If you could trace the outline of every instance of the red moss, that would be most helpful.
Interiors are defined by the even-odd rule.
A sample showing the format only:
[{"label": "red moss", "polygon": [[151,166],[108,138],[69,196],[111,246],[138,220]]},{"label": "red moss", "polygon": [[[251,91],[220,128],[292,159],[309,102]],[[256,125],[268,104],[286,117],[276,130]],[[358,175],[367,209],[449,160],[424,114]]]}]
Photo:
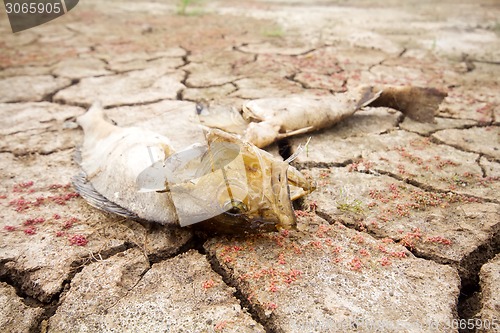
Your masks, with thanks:
[{"label": "red moss", "polygon": [[14,206],[15,211],[20,212],[26,210],[31,206],[29,201],[25,199],[23,198],[25,197],[19,197],[21,198],[14,199],[9,202],[9,206]]},{"label": "red moss", "polygon": [[414,228],[413,231],[414,232],[409,232],[404,236],[403,237],[400,242],[402,245],[411,249],[413,249],[415,245],[416,241],[420,240],[422,235],[421,234],[420,230],[418,228]]},{"label": "red moss", "polygon": [[279,264],[284,265],[286,264],[286,261],[283,253],[280,253],[278,257],[278,262]]},{"label": "red moss", "polygon": [[270,310],[274,310],[278,308],[277,304],[273,302],[270,302],[266,304],[266,308]]},{"label": "red moss", "polygon": [[28,188],[34,185],[34,182],[32,181],[25,181],[27,182],[22,182],[16,185],[19,187],[24,188]]},{"label": "red moss", "polygon": [[227,321],[223,321],[218,323],[214,325],[214,331],[222,331],[227,325]]},{"label": "red moss", "polygon": [[309,243],[313,245],[311,246],[313,246],[318,249],[321,249],[323,247],[321,242],[319,241],[316,241]]},{"label": "red moss", "polygon": [[46,198],[42,196],[38,197],[37,197],[33,203],[32,201],[32,205],[35,206],[39,206],[43,204],[45,202]]},{"label": "red moss", "polygon": [[37,217],[39,218],[30,218],[23,222],[24,227],[25,226],[28,226],[38,224],[44,223],[45,222],[45,218],[41,217]]},{"label": "red moss", "polygon": [[428,242],[430,242],[437,243],[445,245],[451,245],[452,243],[452,241],[446,238],[440,236],[436,236],[434,237],[430,237],[425,240]]},{"label": "red moss", "polygon": [[386,257],[384,257],[379,260],[379,261],[382,266],[388,266],[392,264],[390,260]]},{"label": "red moss", "polygon": [[355,240],[357,244],[363,244],[365,241],[364,237],[362,235],[358,234],[356,234],[353,238],[354,242]]},{"label": "red moss", "polygon": [[370,254],[366,249],[362,249],[359,251],[360,255],[365,256],[370,256]]},{"label": "red moss", "polygon": [[407,256],[407,254],[403,251],[394,251],[389,254],[392,256],[398,258],[406,258]]},{"label": "red moss", "polygon": [[300,210],[295,210],[294,212],[296,217],[305,217],[310,215],[310,213],[306,211]]},{"label": "red moss", "polygon": [[336,246],[332,251],[333,253],[338,254],[342,251],[342,247],[340,246]]},{"label": "red moss", "polygon": [[84,235],[74,234],[76,235],[69,236],[68,239],[71,245],[84,246],[88,245],[88,241]]},{"label": "red moss", "polygon": [[36,234],[37,230],[34,226],[31,226],[27,228],[22,231],[27,235],[32,235]]},{"label": "red moss", "polygon": [[210,280],[205,281],[202,283],[202,287],[205,289],[209,289],[213,287],[215,284],[215,283],[212,279],[208,279]]},{"label": "red moss", "polygon": [[63,229],[70,229],[73,225],[75,223],[79,221],[77,218],[73,217],[69,218],[71,219],[66,220],[63,224]]},{"label": "red moss", "polygon": [[351,265],[351,270],[358,271],[360,271],[362,269],[363,265],[362,261],[357,257],[354,257],[349,263],[350,267]]},{"label": "red moss", "polygon": [[9,225],[5,225],[7,226],[4,226],[4,230],[10,232],[16,231],[17,229],[17,227]]},{"label": "red moss", "polygon": [[67,201],[68,201],[79,196],[79,194],[75,192],[70,192],[68,193],[55,196],[49,196],[47,199],[60,205],[65,205]]}]

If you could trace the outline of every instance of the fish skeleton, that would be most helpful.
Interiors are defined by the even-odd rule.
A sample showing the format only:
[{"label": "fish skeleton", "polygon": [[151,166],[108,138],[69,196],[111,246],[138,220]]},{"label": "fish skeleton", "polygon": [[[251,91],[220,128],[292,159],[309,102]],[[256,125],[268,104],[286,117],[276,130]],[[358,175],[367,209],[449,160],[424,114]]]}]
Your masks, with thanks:
[{"label": "fish skeleton", "polygon": [[292,201],[314,190],[314,186],[293,166],[248,142],[218,129],[203,128],[206,143],[196,143],[180,151],[174,151],[168,137],[140,127],[118,127],[107,120],[100,105],[96,104],[76,120],[85,133],[79,159],[82,172],[72,180],[78,193],[90,204],[100,209],[126,217],[152,221],[164,224],[185,226],[192,224],[200,225],[206,230],[227,233],[263,232],[294,228],[296,224]]}]

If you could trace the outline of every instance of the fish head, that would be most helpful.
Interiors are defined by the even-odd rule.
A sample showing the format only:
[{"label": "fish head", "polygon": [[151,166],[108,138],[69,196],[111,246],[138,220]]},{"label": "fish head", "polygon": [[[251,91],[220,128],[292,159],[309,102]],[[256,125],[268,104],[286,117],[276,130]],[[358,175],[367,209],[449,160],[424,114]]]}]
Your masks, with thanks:
[{"label": "fish head", "polygon": [[[201,222],[200,225],[203,229],[223,233],[238,234],[277,231],[283,229],[292,229],[296,227],[296,222],[292,200],[308,193],[314,189],[301,173],[287,163],[250,143],[242,140],[235,136],[222,131],[212,129],[207,132],[206,136],[209,147],[216,147],[222,144],[228,144],[235,148],[238,153],[234,155],[234,150],[225,154],[232,154],[230,163],[222,163],[214,168],[212,162],[212,174],[206,175],[208,181],[203,184],[205,191],[220,209],[221,213]],[[293,188],[293,194],[291,198],[290,184]]]},{"label": "fish head", "polygon": [[284,161],[246,141],[242,140],[236,136],[217,129],[205,129],[206,143],[193,145],[184,150],[171,154],[164,160],[159,160],[140,174],[137,180],[140,191],[170,192],[168,196],[172,201],[180,226],[194,225],[209,232],[232,234],[239,234],[275,231],[282,229],[293,229],[296,224],[292,201],[310,192],[313,188],[301,173]]}]

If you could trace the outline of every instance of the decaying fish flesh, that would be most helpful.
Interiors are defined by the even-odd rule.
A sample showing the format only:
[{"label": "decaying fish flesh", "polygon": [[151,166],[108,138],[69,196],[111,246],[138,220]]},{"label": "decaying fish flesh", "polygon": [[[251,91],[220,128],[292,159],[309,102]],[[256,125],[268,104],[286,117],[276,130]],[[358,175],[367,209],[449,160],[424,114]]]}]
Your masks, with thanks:
[{"label": "decaying fish flesh", "polygon": [[82,197],[95,207],[127,217],[137,218],[164,224],[179,224],[183,226],[195,223],[217,232],[236,233],[269,231],[294,228],[295,217],[291,201],[311,192],[314,188],[296,168],[249,143],[218,129],[205,129],[206,142],[194,144],[181,151],[175,152],[168,138],[143,128],[135,127],[120,128],[107,121],[100,106],[94,104],[87,113],[77,119],[84,132],[84,140],[81,150],[80,164],[83,172],[73,180],[75,187]]},{"label": "decaying fish flesh", "polygon": [[[214,112],[209,109],[200,113],[201,122],[208,126],[222,129],[239,135],[244,139],[262,148],[282,138],[326,128],[331,126],[350,116],[365,106],[388,107],[396,109],[415,120],[429,122],[433,121],[435,112],[446,95],[435,89],[412,87],[381,87],[361,86],[348,92],[329,96],[293,96],[281,98],[265,98],[253,100],[244,103],[240,114],[233,109],[225,114],[219,110]],[[241,125],[246,122],[246,126]]]}]

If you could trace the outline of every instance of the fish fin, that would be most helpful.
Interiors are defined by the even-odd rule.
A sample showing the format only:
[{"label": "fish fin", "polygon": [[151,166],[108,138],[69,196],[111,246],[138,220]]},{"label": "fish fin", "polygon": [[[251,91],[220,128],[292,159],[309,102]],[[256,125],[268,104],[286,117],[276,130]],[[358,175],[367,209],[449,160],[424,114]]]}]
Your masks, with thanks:
[{"label": "fish fin", "polygon": [[302,134],[313,131],[315,129],[314,126],[309,126],[303,128],[278,134],[277,139],[281,139],[297,135]]},{"label": "fish fin", "polygon": [[219,106],[205,107],[197,107],[197,113],[200,123],[208,127],[220,129],[230,133],[239,134],[239,135],[243,134],[248,124],[248,122],[243,118],[241,114],[236,108],[232,107]]},{"label": "fish fin", "polygon": [[366,87],[366,86],[360,88],[360,99],[357,104],[356,106],[356,110],[360,109],[366,106],[367,106],[379,98],[383,92],[383,90],[380,90],[376,91],[374,87],[370,86]]},{"label": "fish fin", "polygon": [[138,217],[136,214],[132,213],[120,206],[110,201],[98,192],[97,192],[93,186],[88,180],[85,173],[81,172],[72,178],[72,183],[78,194],[88,202],[92,206],[101,210],[105,211],[122,216],[128,218],[133,218],[137,219]]},{"label": "fish fin", "polygon": [[100,101],[95,101],[88,110],[87,112],[77,118],[77,123],[85,130],[93,125],[96,121],[97,120],[104,120],[104,114],[102,105]]},{"label": "fish fin", "polygon": [[291,155],[286,159],[283,161],[289,164],[295,160],[302,152],[304,149],[305,146],[306,150],[308,146],[310,141],[311,141],[311,137],[309,137],[305,145],[303,147],[300,143],[299,145],[294,153]]},{"label": "fish fin", "polygon": [[73,160],[79,165],[81,165],[82,161],[82,155],[81,146],[77,146],[76,148],[75,146],[75,150],[73,154]]}]

